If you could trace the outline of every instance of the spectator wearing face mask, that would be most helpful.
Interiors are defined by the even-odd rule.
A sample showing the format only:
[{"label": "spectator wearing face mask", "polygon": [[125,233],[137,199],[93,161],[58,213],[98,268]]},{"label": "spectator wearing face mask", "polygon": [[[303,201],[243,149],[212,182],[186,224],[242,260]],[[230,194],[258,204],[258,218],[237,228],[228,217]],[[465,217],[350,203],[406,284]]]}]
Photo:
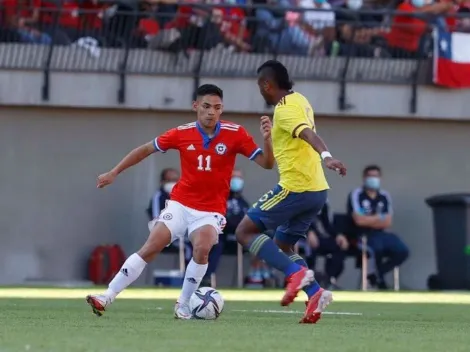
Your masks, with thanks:
[{"label": "spectator wearing face mask", "polygon": [[386,36],[390,53],[396,58],[425,58],[430,54],[431,46],[431,21],[436,22],[436,17],[447,13],[453,9],[454,5],[450,2],[429,2],[426,0],[404,0],[396,9],[400,14],[395,15],[392,19],[390,32]]},{"label": "spectator wearing face mask", "polygon": [[157,218],[162,210],[164,209],[166,201],[170,199],[170,194],[174,186],[178,181],[180,177],[179,173],[176,169],[170,168],[166,168],[161,172],[160,179],[160,188],[155,194],[150,201],[149,206],[147,209],[147,213],[151,221]]},{"label": "spectator wearing face mask", "polygon": [[399,266],[406,260],[409,254],[409,250],[402,240],[395,234],[388,231],[392,224],[393,214],[392,205],[392,201],[389,193],[381,189],[381,179],[382,173],[380,167],[376,165],[370,165],[365,168],[363,172],[363,187],[358,188],[350,193],[347,204],[348,214],[351,217],[353,226],[352,233],[357,237],[365,235],[367,238],[368,252],[371,257],[375,259],[375,272],[368,275],[369,283],[373,286],[383,289],[387,288],[384,278],[384,275],[391,271],[394,267]]},{"label": "spectator wearing face mask", "polygon": [[230,193],[227,202],[226,225],[224,229],[224,233],[219,235],[219,241],[211,250],[209,254],[209,260],[207,272],[203,280],[203,283],[210,286],[210,278],[212,274],[216,272],[224,247],[227,235],[233,235],[236,228],[249,208],[249,204],[244,198],[242,194],[244,186],[244,180],[241,170],[235,169],[232,174],[232,177],[230,183]]}]

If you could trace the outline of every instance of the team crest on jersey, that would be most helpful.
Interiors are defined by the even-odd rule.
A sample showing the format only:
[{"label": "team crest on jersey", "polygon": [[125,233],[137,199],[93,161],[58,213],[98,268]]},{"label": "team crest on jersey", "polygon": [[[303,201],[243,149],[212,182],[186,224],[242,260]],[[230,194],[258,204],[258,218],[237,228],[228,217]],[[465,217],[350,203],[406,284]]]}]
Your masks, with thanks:
[{"label": "team crest on jersey", "polygon": [[173,217],[174,216],[170,213],[166,213],[161,217],[165,220],[171,220]]},{"label": "team crest on jersey", "polygon": [[215,149],[217,153],[217,154],[221,155],[225,154],[227,150],[227,146],[223,143],[218,143],[215,147]]}]

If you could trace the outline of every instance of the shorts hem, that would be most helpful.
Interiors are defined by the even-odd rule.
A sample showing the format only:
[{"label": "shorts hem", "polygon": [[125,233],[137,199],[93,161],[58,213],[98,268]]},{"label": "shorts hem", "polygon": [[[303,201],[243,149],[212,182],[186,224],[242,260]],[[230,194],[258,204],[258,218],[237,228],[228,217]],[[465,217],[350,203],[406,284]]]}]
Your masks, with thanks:
[{"label": "shorts hem", "polygon": [[260,218],[258,218],[252,214],[251,215],[249,211],[246,214],[247,217],[258,227],[259,233],[262,233],[266,231],[267,229],[267,228]]}]

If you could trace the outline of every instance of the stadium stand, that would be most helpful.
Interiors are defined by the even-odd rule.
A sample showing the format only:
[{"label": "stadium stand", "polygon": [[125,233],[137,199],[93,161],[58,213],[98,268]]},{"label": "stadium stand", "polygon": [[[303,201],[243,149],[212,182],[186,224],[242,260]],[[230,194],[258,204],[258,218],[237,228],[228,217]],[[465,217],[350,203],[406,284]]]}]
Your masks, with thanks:
[{"label": "stadium stand", "polygon": [[114,72],[187,75],[204,74],[212,76],[252,76],[259,62],[274,56],[290,66],[293,78],[366,82],[415,83],[427,83],[430,70],[429,60],[432,56],[431,30],[436,26],[446,26],[450,30],[469,31],[468,5],[463,2],[440,2],[421,7],[418,0],[404,2],[373,0],[331,0],[255,0],[252,4],[241,1],[195,1],[178,4],[172,0],[127,1],[51,0],[0,0],[0,68]]}]

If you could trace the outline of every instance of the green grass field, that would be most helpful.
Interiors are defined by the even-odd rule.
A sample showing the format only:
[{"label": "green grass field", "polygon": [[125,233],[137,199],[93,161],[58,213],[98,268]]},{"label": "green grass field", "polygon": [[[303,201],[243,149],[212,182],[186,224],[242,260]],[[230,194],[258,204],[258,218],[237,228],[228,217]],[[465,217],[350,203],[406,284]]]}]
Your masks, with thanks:
[{"label": "green grass field", "polygon": [[226,301],[224,311],[218,321],[177,321],[173,319],[173,305],[178,294],[178,290],[142,289],[132,289],[125,292],[101,318],[94,317],[84,300],[84,296],[91,291],[80,289],[36,289],[0,288],[0,352],[27,351],[80,352],[146,352],[213,351],[217,349],[224,352],[237,351],[250,352],[267,351],[350,352],[385,351],[432,351],[447,352],[470,351],[470,294],[450,293],[383,293],[337,292],[328,314],[316,325],[301,325],[297,323],[303,311],[302,298],[286,309],[279,306],[280,291],[246,291],[220,290]]}]

